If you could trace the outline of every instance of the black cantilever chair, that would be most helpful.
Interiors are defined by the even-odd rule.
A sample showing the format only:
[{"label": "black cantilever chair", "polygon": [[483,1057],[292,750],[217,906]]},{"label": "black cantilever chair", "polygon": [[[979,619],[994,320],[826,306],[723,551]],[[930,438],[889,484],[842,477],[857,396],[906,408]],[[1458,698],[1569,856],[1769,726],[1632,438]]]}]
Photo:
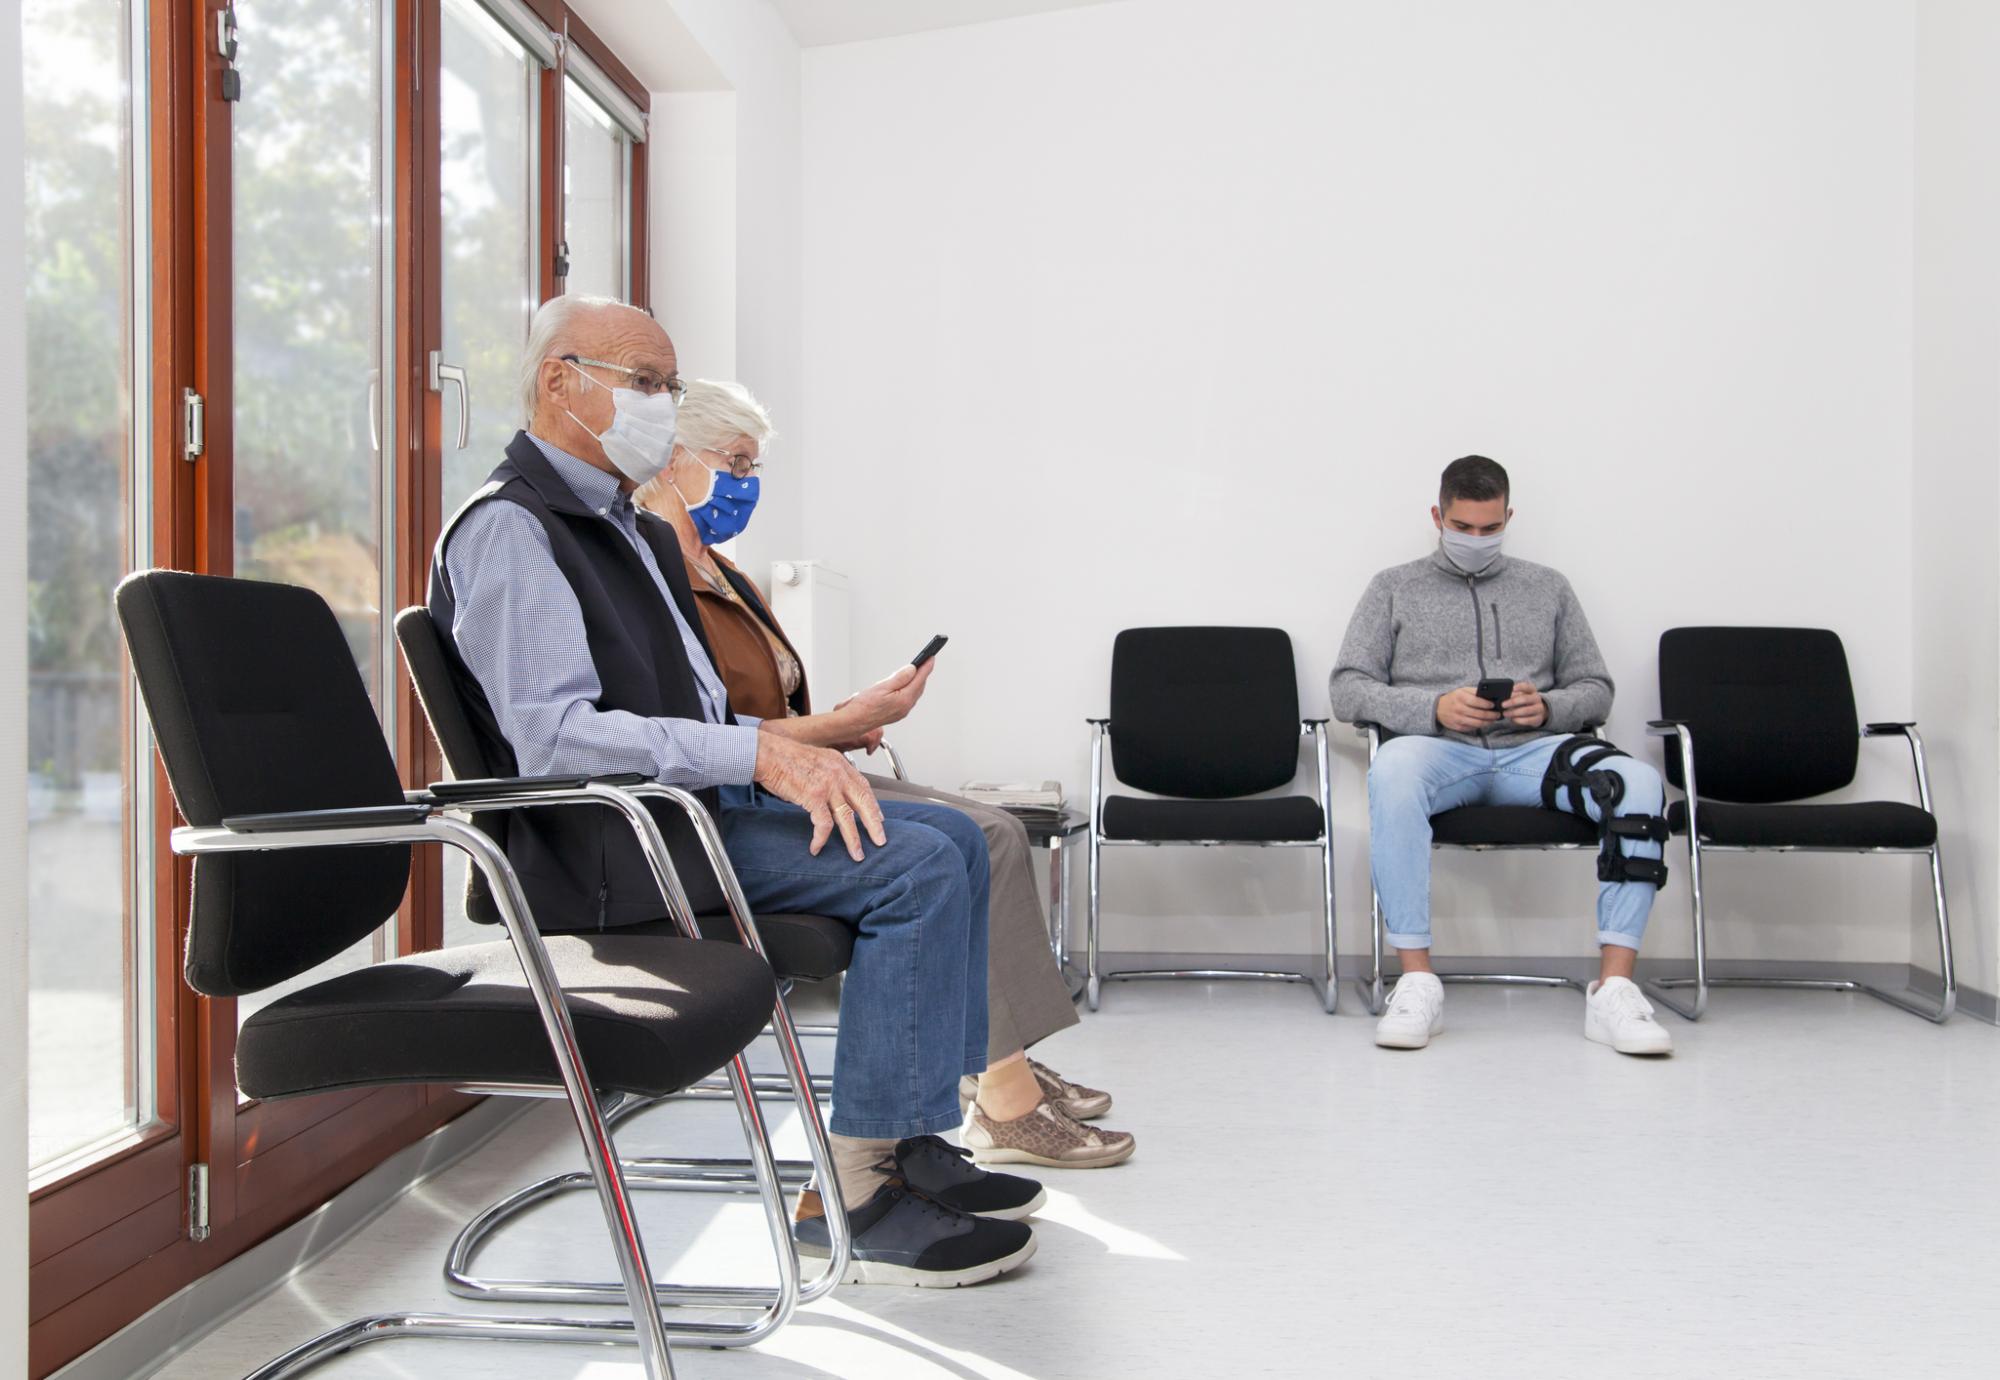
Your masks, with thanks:
[{"label": "black cantilever chair", "polygon": [[[1432,848],[1481,852],[1506,851],[1596,851],[1600,845],[1597,828],[1588,818],[1535,806],[1490,806],[1474,805],[1447,810],[1431,817]],[[1371,1014],[1381,1013],[1387,989],[1384,967],[1385,928],[1379,895],[1371,888],[1371,939],[1372,969],[1369,977],[1356,980]],[[1567,987],[1586,994],[1585,982],[1562,975],[1479,972],[1436,974],[1445,983],[1540,987]],[[1356,722],[1355,730],[1366,738],[1371,767],[1383,741],[1383,731],[1377,723]]]},{"label": "black cantilever chair", "polygon": [[[1951,1017],[1957,1003],[1952,948],[1935,817],[1922,741],[1913,722],[1859,724],[1847,660],[1838,634],[1821,628],[1681,627],[1661,634],[1658,656],[1661,718],[1649,728],[1664,741],[1666,777],[1685,797],[1668,807],[1669,827],[1688,842],[1694,959],[1693,975],[1648,982],[1657,999],[1691,1021],[1702,1016],[1711,986],[1738,986],[1862,992],[1939,1024]],[[1761,852],[1908,854],[1928,859],[1939,953],[1940,997],[1928,1003],[1854,979],[1809,977],[1725,978],[1708,975],[1702,866],[1706,854]],[[1856,775],[1861,738],[1900,737],[1911,751],[1918,802],[1799,803],[1850,785]],[[1691,1002],[1662,990],[1693,987]]]},{"label": "black cantilever chair", "polygon": [[[1193,626],[1126,629],[1117,635],[1112,655],[1110,719],[1093,719],[1087,913],[1087,1002],[1096,1011],[1103,981],[1138,978],[1241,978],[1304,982],[1314,987],[1329,1015],[1338,1005],[1329,761],[1324,719],[1301,720],[1292,643],[1283,629]],[[1323,904],[1322,973],[1229,969],[1147,969],[1100,972],[1101,849],[1128,846],[1317,848]],[[1316,795],[1260,796],[1296,779],[1300,737],[1313,739]],[[1116,778],[1153,796],[1104,795],[1104,748],[1108,738]]]},{"label": "black cantilever chair", "polygon": [[[771,968],[749,948],[684,938],[541,934],[507,858],[488,836],[421,794],[407,798],[343,635],[324,600],[304,588],[151,570],[125,579],[114,602],[184,826],[173,831],[172,848],[197,860],[184,973],[193,990],[219,998],[255,993],[307,972],[381,926],[407,888],[411,844],[438,843],[464,850],[487,881],[506,939],[408,957],[314,983],[265,1007],[243,1023],[236,1054],[241,1091],[264,1100],[390,1084],[443,1084],[482,1094],[565,1098],[574,1116],[619,1264],[630,1320],[393,1313],[354,1321],[323,1334],[254,1372],[251,1380],[284,1380],[367,1342],[413,1336],[638,1344],[648,1380],[671,1380],[668,1334],[600,1098],[616,1095],[659,1097],[727,1066],[731,1074],[773,1237],[786,1232],[783,1197],[740,1054],[774,1013],[776,989]],[[778,1253],[779,1266],[787,1302],[797,1300],[797,1258]]]},{"label": "black cantilever chair", "polygon": [[[726,911],[696,916],[695,922],[708,939],[745,943],[766,958],[786,988],[795,980],[820,980],[842,974],[851,960],[855,931],[840,920],[805,914],[752,914],[707,811],[693,794],[621,777],[617,789],[628,801],[657,800],[685,817],[697,830]],[[502,765],[489,758],[462,697],[445,644],[428,610],[418,605],[398,613],[394,626],[403,658],[448,770],[456,777],[451,794],[498,776]],[[484,1278],[472,1273],[475,1254],[508,1222],[551,1197],[592,1188],[589,1174],[564,1172],[527,1185],[477,1213],[453,1242],[445,1268],[447,1287],[460,1297],[507,1301],[615,1303],[622,1295],[613,1282]],[[816,1101],[797,1090],[828,1091],[828,1080],[810,1075],[782,991],[770,1027],[786,1072],[775,1077],[752,1075],[757,1096],[798,1100],[811,1160],[778,1162],[780,1178],[795,1187],[818,1170],[822,1182],[832,1181],[831,1153]],[[622,1169],[632,1188],[678,1192],[757,1193],[760,1188],[752,1165],[743,1159],[646,1157],[623,1160]],[[524,797],[552,804],[575,800],[570,780],[512,783],[512,794],[473,814],[474,821],[503,844],[507,813]],[[662,1302],[694,1302],[710,1297],[747,1308],[767,1303],[769,1290],[697,1289],[662,1284],[657,1291]],[[831,1290],[846,1271],[848,1241],[835,1241],[826,1269],[802,1286],[799,1302],[812,1302]],[[475,872],[468,877],[467,917],[484,922],[495,918],[491,896]],[[607,1123],[615,1127],[667,1098],[625,1098],[607,1112]],[[621,937],[672,936],[679,932],[673,918],[618,928]],[[746,1345],[769,1333],[761,1321],[730,1334],[728,1345]],[[709,1093],[730,1096],[730,1086],[711,1079],[672,1094]],[[833,1230],[845,1239],[845,1221],[834,1221]]]}]

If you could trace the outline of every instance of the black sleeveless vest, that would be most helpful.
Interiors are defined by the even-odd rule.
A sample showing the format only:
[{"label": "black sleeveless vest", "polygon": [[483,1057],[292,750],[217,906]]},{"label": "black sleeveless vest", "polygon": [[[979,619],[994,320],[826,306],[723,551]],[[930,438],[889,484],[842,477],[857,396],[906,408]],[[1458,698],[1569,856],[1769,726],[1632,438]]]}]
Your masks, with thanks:
[{"label": "black sleeveless vest", "polygon": [[[451,634],[455,601],[444,560],[457,522],[479,503],[511,501],[535,517],[547,534],[556,565],[575,593],[584,619],[588,647],[602,690],[597,707],[657,718],[703,719],[702,704],[678,629],[649,573],[624,535],[577,498],[524,431],[518,433],[484,486],[446,523],[435,552],[429,578],[428,607],[445,647],[455,685],[482,742],[491,775],[518,775],[517,759],[483,690],[462,659]],[[504,846],[542,930],[600,929],[661,919],[668,910],[628,821],[613,810],[580,805],[481,813],[476,820]],[[697,914],[724,910],[722,896],[697,837],[680,811],[665,803],[648,801]],[[637,523],[679,608],[706,653],[707,646],[675,534],[667,523],[640,509]],[[488,922],[498,918],[474,868],[468,894],[468,915]],[[718,807],[717,791],[696,791],[712,814]]]}]

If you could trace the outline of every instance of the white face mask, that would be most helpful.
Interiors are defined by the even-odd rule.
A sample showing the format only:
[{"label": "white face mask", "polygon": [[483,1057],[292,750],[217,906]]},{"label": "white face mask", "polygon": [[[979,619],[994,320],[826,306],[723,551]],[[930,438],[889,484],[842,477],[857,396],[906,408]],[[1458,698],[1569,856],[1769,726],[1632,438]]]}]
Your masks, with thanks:
[{"label": "white face mask", "polygon": [[[610,461],[627,479],[640,486],[654,478],[666,467],[675,444],[678,406],[671,392],[663,391],[649,396],[632,389],[611,387],[614,415],[609,429],[596,435]],[[573,362],[569,364],[592,386],[604,387]],[[573,413],[565,410],[572,420],[584,425]]]},{"label": "white face mask", "polygon": [[1446,558],[1461,571],[1475,575],[1484,571],[1500,554],[1504,533],[1496,533],[1484,536],[1460,532],[1444,526],[1440,530],[1440,542]]}]

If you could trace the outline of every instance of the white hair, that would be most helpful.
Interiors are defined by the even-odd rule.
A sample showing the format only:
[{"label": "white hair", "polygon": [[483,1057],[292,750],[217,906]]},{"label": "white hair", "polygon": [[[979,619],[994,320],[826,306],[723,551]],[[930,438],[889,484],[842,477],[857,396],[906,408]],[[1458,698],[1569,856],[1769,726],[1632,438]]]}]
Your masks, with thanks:
[{"label": "white hair", "polygon": [[767,411],[741,383],[723,381],[695,380],[688,383],[678,408],[677,431],[679,438],[691,449],[714,449],[738,434],[748,437],[761,447],[775,435],[775,428]]},{"label": "white hair", "polygon": [[609,297],[574,294],[564,294],[549,299],[536,309],[532,317],[528,338],[522,357],[519,382],[525,421],[531,421],[539,403],[539,376],[541,363],[559,355],[578,316],[588,309],[604,307],[623,307],[630,310],[641,310]]},{"label": "white hair", "polygon": [[[738,435],[747,436],[761,448],[777,434],[767,411],[743,385],[734,382],[695,380],[688,383],[677,411],[676,431],[678,444],[691,451],[722,448],[724,443]],[[664,471],[634,491],[634,501],[648,509],[669,487],[668,471]]]}]

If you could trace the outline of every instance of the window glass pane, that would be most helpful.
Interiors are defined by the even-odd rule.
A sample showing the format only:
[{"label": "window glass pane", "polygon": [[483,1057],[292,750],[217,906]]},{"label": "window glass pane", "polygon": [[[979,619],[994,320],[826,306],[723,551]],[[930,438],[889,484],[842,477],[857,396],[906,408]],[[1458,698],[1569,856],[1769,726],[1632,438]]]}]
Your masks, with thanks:
[{"label": "window glass pane", "polygon": [[[382,636],[384,488],[380,398],[384,367],[383,36],[380,0],[235,0],[241,28],[242,99],[233,107],[234,409],[235,574],[312,587],[332,605],[378,708],[385,703]],[[312,974],[313,981],[382,956],[380,933]],[[244,1015],[280,994],[273,990],[238,1004]]]},{"label": "window glass pane", "polygon": [[[457,449],[455,425],[446,428],[442,481],[444,510],[452,513],[500,461],[506,445],[524,422],[518,370],[537,291],[536,241],[539,64],[474,0],[444,0],[441,51],[443,356],[467,370],[472,422],[466,449]],[[494,939],[494,931],[465,920],[463,900],[467,862],[462,852],[443,849],[445,945]]]},{"label": "window glass pane", "polygon": [[150,1120],[153,1103],[150,845],[150,744],[143,740],[109,600],[122,573],[147,559],[148,458],[141,435],[147,388],[143,218],[135,215],[145,145],[132,137],[133,111],[145,103],[131,82],[145,73],[124,4],[92,0],[24,0],[23,48],[36,59],[24,64],[29,608],[29,1129],[31,1165],[40,1167]]},{"label": "window glass pane", "polygon": [[566,82],[565,123],[565,238],[569,253],[569,273],[564,284],[567,293],[627,298],[626,142],[609,115],[572,79]]}]

